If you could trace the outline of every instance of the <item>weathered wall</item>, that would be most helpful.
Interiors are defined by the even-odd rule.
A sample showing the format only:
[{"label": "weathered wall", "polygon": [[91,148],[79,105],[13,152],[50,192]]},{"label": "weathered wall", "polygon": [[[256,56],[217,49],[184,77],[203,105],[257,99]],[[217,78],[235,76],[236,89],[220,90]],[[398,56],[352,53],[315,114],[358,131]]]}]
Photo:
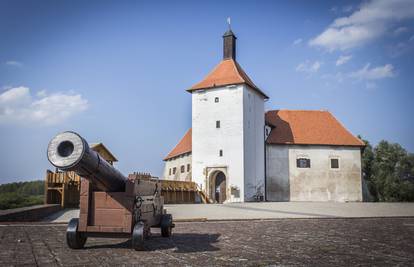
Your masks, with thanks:
[{"label": "weathered wall", "polygon": [[289,150],[288,146],[284,145],[266,145],[266,196],[268,201],[289,201],[290,199],[289,169]]},{"label": "weathered wall", "polygon": [[[224,167],[227,171],[227,191],[229,192],[231,187],[239,189],[239,196],[244,196],[243,134],[243,85],[228,86],[202,91],[192,92],[192,99],[192,167],[193,181],[200,185],[204,190],[207,185],[207,170],[216,167]],[[216,121],[220,120],[220,128],[216,129]],[[219,156],[219,149],[223,149],[223,157]],[[215,97],[219,97],[219,102],[215,103]],[[235,201],[240,198],[229,198]]]},{"label": "weathered wall", "polygon": [[[187,153],[171,159],[166,161],[165,162],[164,172],[163,175],[163,179],[171,180],[186,181],[191,181],[192,174],[191,170],[192,166],[192,157],[191,153]],[[185,166],[185,170],[182,174],[181,170],[181,166],[183,165]],[[190,164],[190,170],[188,173],[187,168],[187,164]],[[175,166],[176,170],[176,172],[174,175],[172,171]],[[170,168],[171,170],[171,176],[169,173]]]},{"label": "weathered wall", "polygon": [[[290,197],[290,201],[362,201],[361,168],[361,153],[359,147],[318,146],[301,146],[295,145],[289,147],[289,155]],[[296,159],[302,157],[311,159],[311,168],[297,168],[296,163]],[[331,169],[330,162],[331,158],[339,158],[339,169]]]},{"label": "weathered wall", "polygon": [[264,183],[265,179],[264,174],[264,97],[253,90],[247,85],[243,85],[243,99],[244,103],[243,108],[244,134],[243,133],[244,143],[244,197],[245,201],[253,201],[260,196],[264,198]]}]

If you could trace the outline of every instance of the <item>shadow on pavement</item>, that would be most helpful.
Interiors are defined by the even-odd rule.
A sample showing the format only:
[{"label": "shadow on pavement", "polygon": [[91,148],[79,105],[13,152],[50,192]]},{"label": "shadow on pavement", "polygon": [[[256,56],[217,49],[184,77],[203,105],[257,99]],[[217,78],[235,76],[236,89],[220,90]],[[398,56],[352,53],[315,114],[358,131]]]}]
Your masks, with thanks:
[{"label": "shadow on pavement", "polygon": [[[152,235],[149,239],[145,241],[145,251],[163,250],[175,248],[174,252],[177,253],[200,252],[213,251],[217,251],[221,249],[213,246],[213,244],[218,242],[218,238],[220,237],[220,234],[201,234],[188,233],[184,234],[173,234],[171,238],[164,238],[158,235]],[[120,243],[110,243],[112,241],[109,239],[101,239],[108,242],[108,243],[104,244],[96,244],[88,247],[88,240],[85,246],[85,249],[101,249],[105,248],[120,249],[131,249],[131,240],[127,240]]]}]

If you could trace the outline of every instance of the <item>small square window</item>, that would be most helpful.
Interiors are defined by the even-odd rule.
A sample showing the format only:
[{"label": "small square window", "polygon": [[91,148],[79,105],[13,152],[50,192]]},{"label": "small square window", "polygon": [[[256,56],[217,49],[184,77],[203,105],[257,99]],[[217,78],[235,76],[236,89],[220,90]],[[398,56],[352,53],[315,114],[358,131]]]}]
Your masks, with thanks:
[{"label": "small square window", "polygon": [[297,168],[310,168],[311,164],[310,166],[310,159],[306,158],[298,158],[297,161]]},{"label": "small square window", "polygon": [[215,97],[215,103],[218,103],[219,101],[219,97]]},{"label": "small square window", "polygon": [[185,171],[185,166],[183,164],[181,167],[181,173],[184,173]]},{"label": "small square window", "polygon": [[190,172],[190,164],[187,164],[187,172]]},{"label": "small square window", "polygon": [[338,169],[339,167],[339,159],[335,158],[331,158],[331,168],[334,169]]},{"label": "small square window", "polygon": [[176,167],[174,167],[173,170],[173,175],[177,174],[176,173]]},{"label": "small square window", "polygon": [[219,150],[219,156],[222,157],[223,155],[223,150]]},{"label": "small square window", "polygon": [[216,121],[216,128],[220,128],[220,121]]}]

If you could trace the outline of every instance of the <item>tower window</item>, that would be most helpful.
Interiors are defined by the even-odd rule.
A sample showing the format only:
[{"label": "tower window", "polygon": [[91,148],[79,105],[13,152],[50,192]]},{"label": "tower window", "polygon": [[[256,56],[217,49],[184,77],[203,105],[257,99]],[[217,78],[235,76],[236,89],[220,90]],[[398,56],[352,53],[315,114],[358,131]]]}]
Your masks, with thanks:
[{"label": "tower window", "polygon": [[176,167],[174,167],[173,170],[173,175],[177,174],[176,173]]},{"label": "tower window", "polygon": [[219,97],[215,97],[215,103],[218,103],[219,101]]},{"label": "tower window", "polygon": [[169,175],[171,175],[171,168],[169,168]]},{"label": "tower window", "polygon": [[216,128],[220,128],[220,121],[216,121]]},{"label": "tower window", "polygon": [[339,167],[339,159],[337,158],[332,158],[330,159],[331,163],[331,168],[334,169],[338,169]]},{"label": "tower window", "polygon": [[184,173],[185,171],[185,166],[183,165],[181,165],[181,173]]},{"label": "tower window", "polygon": [[187,164],[187,172],[190,172],[190,164]]},{"label": "tower window", "polygon": [[223,155],[223,150],[219,150],[219,156],[222,157]]},{"label": "tower window", "polygon": [[297,168],[310,168],[311,166],[310,159],[306,158],[298,158],[297,161]]}]

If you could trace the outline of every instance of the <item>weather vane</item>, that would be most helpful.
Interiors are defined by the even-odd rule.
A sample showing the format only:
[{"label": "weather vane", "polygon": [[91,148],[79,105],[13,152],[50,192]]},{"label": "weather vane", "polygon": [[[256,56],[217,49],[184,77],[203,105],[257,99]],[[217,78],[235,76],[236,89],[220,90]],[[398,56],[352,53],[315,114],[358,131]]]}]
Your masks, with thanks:
[{"label": "weather vane", "polygon": [[231,18],[229,17],[228,16],[227,21],[229,29],[230,31],[231,29]]}]

